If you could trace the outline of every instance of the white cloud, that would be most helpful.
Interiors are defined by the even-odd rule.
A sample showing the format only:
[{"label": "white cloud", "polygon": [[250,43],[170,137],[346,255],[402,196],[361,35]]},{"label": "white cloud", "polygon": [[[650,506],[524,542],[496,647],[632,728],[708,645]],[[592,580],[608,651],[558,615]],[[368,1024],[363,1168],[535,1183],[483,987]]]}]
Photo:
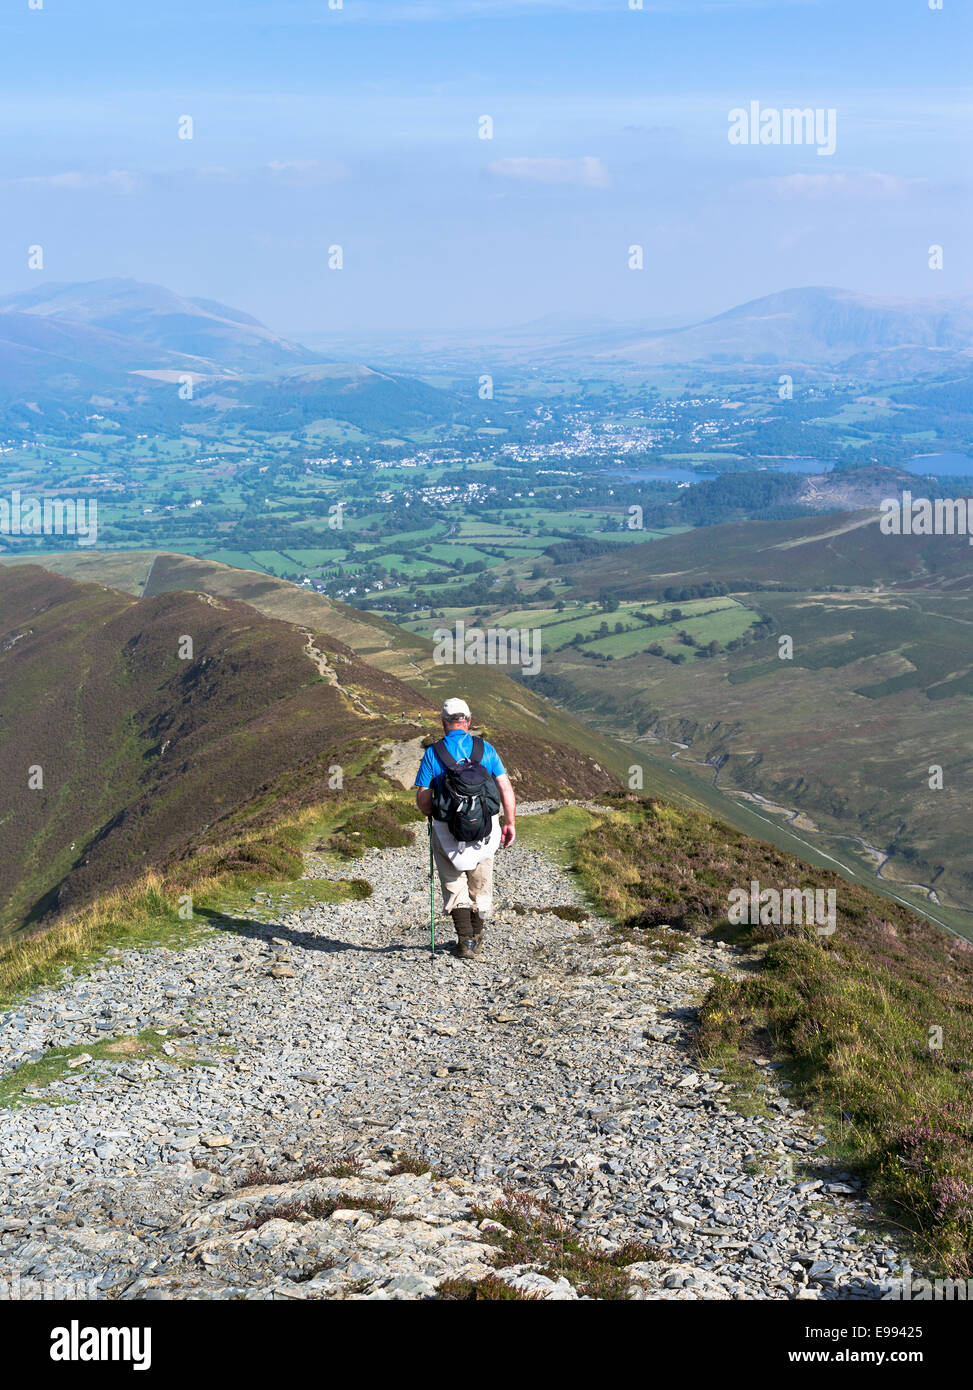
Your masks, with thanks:
[{"label": "white cloud", "polygon": [[547,158],[513,157],[492,161],[488,167],[491,173],[503,177],[549,184],[569,184],[587,187],[607,187],[611,181],[608,172],[600,159],[591,156],[576,158]]},{"label": "white cloud", "polygon": [[273,173],[280,173],[296,171],[306,171],[318,167],[318,161],[314,160],[288,161],[280,161],[274,160],[269,162],[268,167]]},{"label": "white cloud", "polygon": [[240,180],[239,171],[226,166],[203,166],[193,171],[194,177],[201,182],[235,183]]},{"label": "white cloud", "polygon": [[17,183],[60,190],[77,191],[84,191],[96,189],[112,189],[124,193],[134,193],[142,184],[139,176],[128,171],[120,170],[110,170],[102,173],[94,173],[78,171],[68,171],[59,174],[40,176],[28,176],[15,180]]},{"label": "white cloud", "polygon": [[161,183],[190,180],[200,183],[231,184],[243,185],[251,182],[272,180],[294,186],[316,186],[347,177],[347,167],[340,162],[311,160],[273,161],[258,167],[232,167],[221,165],[212,165],[183,170],[146,170],[138,172],[115,170],[100,172],[71,171],[50,175],[25,176],[9,181],[15,185],[70,191],[113,191],[130,194]]},{"label": "white cloud", "polygon": [[275,160],[270,162],[267,168],[273,176],[294,185],[305,186],[314,186],[335,181],[346,177],[348,172],[347,167],[339,161],[321,161],[314,159],[282,161]]},{"label": "white cloud", "polygon": [[764,187],[769,187],[780,196],[819,199],[835,197],[902,198],[911,191],[926,184],[927,180],[871,171],[854,173],[834,173],[808,174],[798,173],[762,181]]}]

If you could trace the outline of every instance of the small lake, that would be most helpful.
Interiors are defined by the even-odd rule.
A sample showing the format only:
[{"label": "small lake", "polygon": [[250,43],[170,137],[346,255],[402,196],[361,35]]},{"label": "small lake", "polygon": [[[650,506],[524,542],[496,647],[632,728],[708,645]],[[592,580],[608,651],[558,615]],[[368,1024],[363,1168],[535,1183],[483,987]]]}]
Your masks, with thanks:
[{"label": "small lake", "polygon": [[[683,483],[696,483],[715,480],[720,474],[709,472],[694,472],[683,468],[669,467],[656,469],[623,470],[617,469],[607,470],[610,476],[620,478],[625,481],[659,481]],[[766,471],[778,473],[822,473],[830,471],[835,465],[831,462],[808,457],[766,457],[753,460],[746,471]]]},{"label": "small lake", "polygon": [[[949,476],[973,476],[973,458],[959,453],[935,453],[927,455],[914,456],[904,467],[908,472],[918,475]],[[823,474],[832,471],[835,466],[834,462],[810,457],[792,456],[788,457],[761,457],[753,460],[748,471],[765,471],[779,473]],[[627,470],[618,469],[606,470],[608,476],[626,481],[652,481],[686,483],[696,483],[713,480],[720,475],[713,473],[695,473],[685,468],[671,468]]]},{"label": "small lake", "polygon": [[694,483],[714,480],[719,475],[712,473],[696,473],[685,469],[675,468],[661,468],[659,469],[629,470],[607,469],[609,476],[627,481],[687,482]]},{"label": "small lake", "polygon": [[907,471],[921,475],[944,476],[952,475],[973,476],[973,458],[958,453],[937,453],[913,457],[906,466]]}]

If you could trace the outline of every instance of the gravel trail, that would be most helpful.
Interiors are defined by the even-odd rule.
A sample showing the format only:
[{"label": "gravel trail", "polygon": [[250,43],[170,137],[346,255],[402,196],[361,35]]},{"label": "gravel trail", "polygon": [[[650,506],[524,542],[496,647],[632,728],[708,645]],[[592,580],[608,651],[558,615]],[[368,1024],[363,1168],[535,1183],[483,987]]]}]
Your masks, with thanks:
[{"label": "gravel trail", "polygon": [[[423,837],[413,848],[370,852],[349,871],[309,856],[309,877],[361,875],[374,890],[367,900],[292,909],[285,891],[255,905],[253,918],[226,920],[187,949],[115,950],[100,969],[37,994],[0,1017],[0,1070],[5,1075],[58,1047],[129,1037],[149,1028],[165,1031],[161,1049],[148,1057],[99,1056],[24,1094],[29,1103],[3,1111],[0,1133],[0,1297],[50,1297],[52,1283],[73,1296],[100,1298],[426,1298],[449,1275],[479,1278],[497,1264],[472,1208],[491,1205],[503,1186],[546,1196],[569,1223],[606,1251],[632,1238],[656,1244],[664,1259],[632,1268],[631,1298],[876,1298],[905,1258],[879,1230],[853,1179],[814,1163],[822,1137],[766,1066],[766,1117],[742,1117],[719,1076],[693,1067],[687,1031],[713,971],[733,972],[743,964],[734,948],[701,943],[669,957],[624,943],[594,914],[579,922],[536,907],[585,907],[569,874],[520,842],[497,858],[498,913],[480,958],[470,964],[451,957],[449,923],[439,913],[439,950],[429,956],[426,844]],[[500,1276],[546,1298],[577,1298],[572,1286],[518,1266]],[[434,1174],[394,1173],[392,1160],[402,1151],[430,1161]],[[360,1159],[344,1176],[327,1175],[336,1155]]]}]

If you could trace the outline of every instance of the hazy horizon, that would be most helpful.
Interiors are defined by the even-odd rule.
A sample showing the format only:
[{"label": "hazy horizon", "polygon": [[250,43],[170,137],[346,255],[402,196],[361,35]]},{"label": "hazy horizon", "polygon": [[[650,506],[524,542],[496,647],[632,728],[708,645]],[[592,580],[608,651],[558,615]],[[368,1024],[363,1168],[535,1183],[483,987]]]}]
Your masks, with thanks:
[{"label": "hazy horizon", "polygon": [[[0,21],[7,140],[0,161],[8,215],[0,235],[2,282],[21,291],[39,283],[127,276],[237,306],[287,335],[490,332],[555,314],[652,323],[695,322],[783,288],[817,285],[906,299],[944,298],[973,291],[968,150],[973,118],[969,81],[973,15],[949,0],[936,12],[922,0],[679,0],[646,0],[640,11],[619,0],[348,0],[336,11],[322,1],[174,3],[157,14],[94,0],[80,13],[26,7]],[[834,144],[730,144],[729,112],[770,108],[834,112]],[[44,246],[44,271],[27,269],[28,246]],[[644,270],[628,269],[632,245],[643,247]],[[930,270],[928,248],[943,246],[943,269]],[[342,247],[343,269],[328,269],[329,247]],[[190,115],[193,139],[179,139],[179,122]],[[493,139],[479,138],[484,115],[493,120]]]}]

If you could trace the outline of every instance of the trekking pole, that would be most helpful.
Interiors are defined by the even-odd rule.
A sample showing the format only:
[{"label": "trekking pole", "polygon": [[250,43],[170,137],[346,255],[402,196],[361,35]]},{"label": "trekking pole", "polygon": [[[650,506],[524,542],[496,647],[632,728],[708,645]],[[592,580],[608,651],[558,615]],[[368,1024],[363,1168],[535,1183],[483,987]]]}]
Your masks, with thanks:
[{"label": "trekking pole", "polygon": [[432,821],[430,817],[427,821],[429,841],[429,871],[430,893],[430,926],[431,948],[431,961],[434,961],[435,945],[435,918],[434,895],[434,866]]}]

